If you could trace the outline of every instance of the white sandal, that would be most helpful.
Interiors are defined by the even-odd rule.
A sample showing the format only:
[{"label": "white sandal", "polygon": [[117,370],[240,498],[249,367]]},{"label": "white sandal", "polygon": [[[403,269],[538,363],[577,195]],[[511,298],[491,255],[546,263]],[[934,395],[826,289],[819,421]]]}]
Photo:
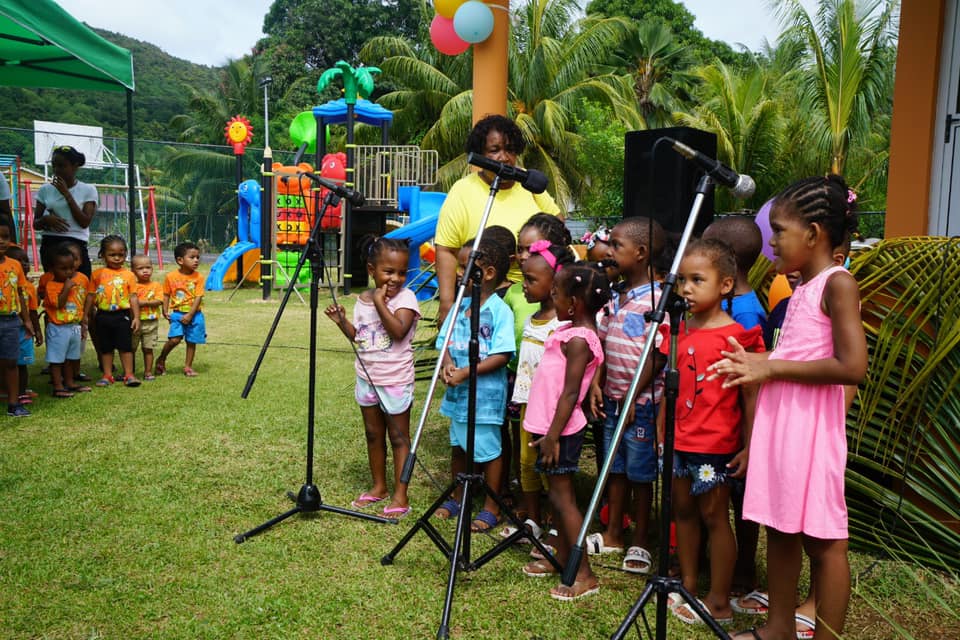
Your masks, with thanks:
[{"label": "white sandal", "polygon": [[[626,553],[622,565],[622,570],[629,573],[638,574],[648,574],[652,566],[652,558],[649,552],[644,548],[637,546],[630,546]],[[637,562],[642,563],[646,566],[638,567],[631,566],[629,562]]]},{"label": "white sandal", "polygon": [[[542,529],[536,522],[529,518],[524,521],[524,525],[535,538],[540,539],[543,533]],[[515,534],[518,530],[517,528],[510,526],[501,529],[500,536],[505,539],[510,537]],[[531,540],[527,537],[522,537],[516,540],[515,544],[532,544]]]},{"label": "white sandal", "polygon": [[588,535],[585,539],[585,544],[588,555],[596,555],[618,553],[623,553],[623,547],[618,547],[606,546],[601,532],[596,532]]}]

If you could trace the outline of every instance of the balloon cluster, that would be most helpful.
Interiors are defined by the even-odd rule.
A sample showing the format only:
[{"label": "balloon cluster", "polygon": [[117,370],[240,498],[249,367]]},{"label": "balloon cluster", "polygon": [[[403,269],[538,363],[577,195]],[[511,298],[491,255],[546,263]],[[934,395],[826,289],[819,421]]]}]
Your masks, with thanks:
[{"label": "balloon cluster", "polygon": [[458,55],[466,51],[470,45],[482,42],[491,35],[494,25],[494,17],[490,8],[479,0],[435,0],[434,6],[436,12],[429,29],[432,43],[440,53],[448,55]]}]

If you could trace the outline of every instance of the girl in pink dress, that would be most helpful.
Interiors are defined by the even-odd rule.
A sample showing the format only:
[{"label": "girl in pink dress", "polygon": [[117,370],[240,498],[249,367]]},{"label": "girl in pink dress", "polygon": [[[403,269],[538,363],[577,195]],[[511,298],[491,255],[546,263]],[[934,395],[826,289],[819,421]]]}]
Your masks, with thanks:
[{"label": "girl in pink dress", "polygon": [[[557,317],[562,323],[546,340],[543,356],[533,378],[522,428],[531,434],[530,446],[538,449],[536,470],[549,476],[549,498],[553,507],[558,531],[557,558],[561,565],[567,562],[571,545],[582,525],[583,519],[576,502],[573,477],[577,470],[587,421],[581,406],[597,367],[604,361],[603,347],[597,334],[596,315],[611,296],[609,283],[600,265],[597,269],[579,265],[562,267],[554,279],[552,294]],[[572,586],[560,584],[549,591],[552,597],[562,601],[571,601],[598,593],[600,584],[584,557]],[[526,565],[522,571],[529,577],[545,577],[555,573],[553,566],[545,560],[536,560]]]},{"label": "girl in pink dress", "polygon": [[830,175],[799,180],[776,197],[770,216],[775,266],[779,273],[801,271],[802,281],[789,301],[780,341],[770,354],[750,354],[733,342],[724,359],[710,367],[726,386],[761,383],[751,441],[743,517],[767,526],[768,540],[767,555],[770,599],[768,623],[762,628],[752,628],[735,638],[771,640],[792,640],[795,636],[794,610],[803,549],[810,555],[815,584],[817,624],[814,639],[838,638],[843,628],[850,592],[850,575],[847,554],[847,513],[844,495],[844,475],[846,456],[844,385],[859,385],[867,370],[867,347],[859,310],[858,285],[851,275],[833,262],[833,250],[856,226],[855,197],[841,177]]}]

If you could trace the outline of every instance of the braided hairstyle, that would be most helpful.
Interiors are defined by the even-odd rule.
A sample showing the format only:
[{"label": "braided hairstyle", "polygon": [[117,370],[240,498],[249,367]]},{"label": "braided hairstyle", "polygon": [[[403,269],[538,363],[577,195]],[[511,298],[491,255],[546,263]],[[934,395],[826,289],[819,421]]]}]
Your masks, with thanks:
[{"label": "braided hairstyle", "polygon": [[[703,238],[690,241],[684,256],[699,255],[707,258],[716,270],[721,279],[729,277],[735,282],[737,277],[737,263],[735,251],[730,245],[718,239],[712,238]],[[726,310],[732,310],[735,293],[735,285],[730,290],[723,298],[727,303]]]},{"label": "braided hairstyle", "polygon": [[529,228],[533,228],[537,230],[542,238],[549,241],[553,244],[560,245],[566,247],[572,243],[572,237],[563,220],[554,215],[542,212],[540,212],[531,216],[523,225],[520,229],[518,234]]},{"label": "braided hairstyle", "polygon": [[567,296],[576,298],[584,301],[587,312],[594,315],[602,309],[610,299],[612,294],[611,285],[606,275],[605,269],[613,264],[611,260],[604,260],[597,262],[577,262],[564,268],[558,272],[555,281],[555,286],[565,292]]},{"label": "braided hairstyle", "polygon": [[103,259],[108,247],[114,243],[120,243],[123,247],[125,253],[128,252],[127,244],[125,238],[119,235],[113,234],[105,236],[101,241],[98,255],[99,259]]},{"label": "braided hairstyle", "polygon": [[388,238],[383,236],[367,235],[362,238],[360,243],[359,250],[365,259],[365,263],[371,266],[375,267],[380,256],[387,251],[393,251],[409,254],[409,241],[405,239]]},{"label": "braided hairstyle", "polygon": [[807,224],[819,223],[827,233],[831,242],[831,247],[837,247],[843,244],[846,238],[857,230],[856,195],[847,185],[843,177],[833,174],[823,176],[814,176],[793,183],[775,197],[774,206],[794,216],[798,217]]}]

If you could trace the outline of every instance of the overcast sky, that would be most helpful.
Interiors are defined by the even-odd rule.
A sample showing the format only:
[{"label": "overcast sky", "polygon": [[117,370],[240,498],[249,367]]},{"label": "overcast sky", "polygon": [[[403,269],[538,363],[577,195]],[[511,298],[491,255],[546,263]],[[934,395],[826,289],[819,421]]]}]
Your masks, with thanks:
[{"label": "overcast sky", "polygon": [[[262,34],[263,19],[273,0],[136,0],[56,0],[59,4],[76,18],[92,26],[120,33],[155,44],[171,55],[198,63],[217,66],[248,53]],[[780,30],[765,0],[685,0],[684,4],[696,17],[696,26],[708,37],[757,50],[765,37],[773,43]],[[801,0],[809,10],[816,6],[815,0]]]}]

